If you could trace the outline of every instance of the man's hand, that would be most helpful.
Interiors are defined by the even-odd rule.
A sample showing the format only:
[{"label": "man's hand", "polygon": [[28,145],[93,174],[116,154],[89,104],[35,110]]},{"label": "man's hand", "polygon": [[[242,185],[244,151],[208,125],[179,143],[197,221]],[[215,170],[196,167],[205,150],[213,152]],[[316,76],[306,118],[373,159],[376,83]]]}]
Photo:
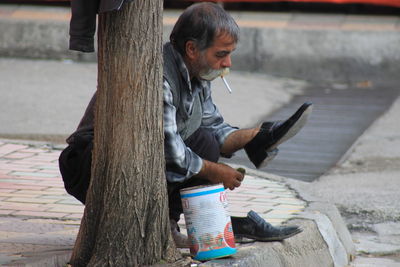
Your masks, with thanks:
[{"label": "man's hand", "polygon": [[244,179],[244,175],[236,170],[227,165],[220,163],[215,163],[205,160],[203,162],[203,167],[197,177],[209,180],[213,184],[219,183],[223,183],[224,187],[232,190],[235,188],[240,186],[243,179]]}]

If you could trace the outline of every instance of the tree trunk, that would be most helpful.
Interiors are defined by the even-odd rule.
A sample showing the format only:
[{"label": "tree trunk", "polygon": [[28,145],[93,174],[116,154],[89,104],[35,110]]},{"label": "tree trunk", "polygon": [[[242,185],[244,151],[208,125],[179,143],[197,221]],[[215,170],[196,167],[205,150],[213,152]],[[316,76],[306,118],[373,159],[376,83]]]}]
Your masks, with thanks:
[{"label": "tree trunk", "polygon": [[91,182],[87,196],[85,210],[71,260],[72,266],[132,266],[151,265],[161,260],[174,261],[178,255],[170,234],[168,214],[168,206],[164,168],[163,133],[162,72],[162,0],[136,0],[117,11],[99,15],[98,88],[95,115],[95,132]]}]

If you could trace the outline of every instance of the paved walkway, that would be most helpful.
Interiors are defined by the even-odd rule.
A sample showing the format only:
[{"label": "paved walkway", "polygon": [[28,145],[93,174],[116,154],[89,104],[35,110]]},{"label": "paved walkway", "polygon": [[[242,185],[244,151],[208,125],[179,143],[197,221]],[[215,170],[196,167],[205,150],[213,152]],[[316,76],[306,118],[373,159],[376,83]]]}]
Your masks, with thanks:
[{"label": "paved walkway", "polygon": [[[72,249],[84,208],[85,207],[65,192],[58,168],[58,157],[61,150],[45,144],[21,142],[9,140],[0,140],[0,260],[0,264],[8,264],[12,262],[28,262],[50,252]],[[295,214],[302,211],[305,207],[305,202],[297,198],[294,192],[290,190],[284,185],[275,181],[263,179],[248,175],[241,187],[233,191],[227,192],[231,215],[240,216],[245,216],[249,210],[254,210],[274,225],[283,223]],[[184,230],[184,220],[180,220],[180,224]]]}]

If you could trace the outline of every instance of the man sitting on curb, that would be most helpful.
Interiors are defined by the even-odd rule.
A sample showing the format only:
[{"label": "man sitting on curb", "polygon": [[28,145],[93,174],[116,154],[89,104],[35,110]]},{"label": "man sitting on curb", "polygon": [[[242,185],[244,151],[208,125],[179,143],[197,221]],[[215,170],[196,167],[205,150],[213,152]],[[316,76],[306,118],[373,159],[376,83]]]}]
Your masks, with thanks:
[{"label": "man sitting on curb", "polygon": [[[200,3],[191,6],[185,10],[176,23],[170,36],[170,41],[164,45],[164,81],[163,85],[164,105],[164,117],[166,172],[168,188],[171,225],[174,238],[178,246],[184,245],[187,238],[178,232],[177,223],[182,212],[182,208],[179,189],[188,187],[207,184],[223,183],[224,187],[232,190],[240,185],[244,177],[241,173],[227,165],[217,162],[220,156],[230,157],[235,151],[244,148],[251,161],[259,168],[264,165],[276,155],[278,145],[294,135],[302,128],[311,110],[311,104],[305,103],[291,118],[284,122],[264,122],[262,126],[250,129],[237,129],[226,124],[211,99],[210,81],[223,75],[231,66],[231,53],[235,50],[239,35],[239,28],[231,16],[215,3]],[[232,226],[236,241],[240,242],[244,238],[261,241],[282,240],[300,232],[299,228],[295,226],[281,227],[274,227],[251,210],[246,218],[232,217]]]},{"label": "man sitting on curb", "polygon": [[[304,103],[295,114],[284,122],[265,122],[259,127],[248,129],[238,129],[225,123],[213,102],[211,96],[210,81],[222,75],[231,65],[230,57],[239,38],[239,29],[232,17],[216,4],[210,3],[200,3],[191,6],[185,10],[176,23],[170,36],[170,41],[164,45],[164,73],[163,77],[165,150],[166,170],[171,228],[174,239],[178,247],[188,247],[187,237],[180,233],[177,223],[183,211],[179,189],[199,185],[220,183],[231,190],[239,186],[244,178],[243,174],[227,165],[217,162],[220,156],[230,157],[235,151],[244,148],[249,158],[257,168],[262,167],[278,153],[277,146],[294,135],[303,127],[311,110],[311,103]],[[95,93],[77,129],[67,140],[68,146],[60,155],[59,163],[66,190],[84,204],[89,183],[93,140],[93,114],[96,97]],[[261,241],[283,240],[302,231],[296,226],[274,227],[251,210],[246,217],[232,217],[232,227],[237,242],[242,242],[246,239]]]}]

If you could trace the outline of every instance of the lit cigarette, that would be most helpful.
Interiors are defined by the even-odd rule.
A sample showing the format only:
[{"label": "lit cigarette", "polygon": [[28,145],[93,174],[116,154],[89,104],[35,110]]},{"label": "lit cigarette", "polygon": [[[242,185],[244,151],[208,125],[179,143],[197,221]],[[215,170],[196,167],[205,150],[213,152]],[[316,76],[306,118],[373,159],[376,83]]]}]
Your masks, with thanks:
[{"label": "lit cigarette", "polygon": [[232,94],[232,91],[229,85],[225,79],[224,76],[221,76],[222,79],[230,94],[231,92]]}]

